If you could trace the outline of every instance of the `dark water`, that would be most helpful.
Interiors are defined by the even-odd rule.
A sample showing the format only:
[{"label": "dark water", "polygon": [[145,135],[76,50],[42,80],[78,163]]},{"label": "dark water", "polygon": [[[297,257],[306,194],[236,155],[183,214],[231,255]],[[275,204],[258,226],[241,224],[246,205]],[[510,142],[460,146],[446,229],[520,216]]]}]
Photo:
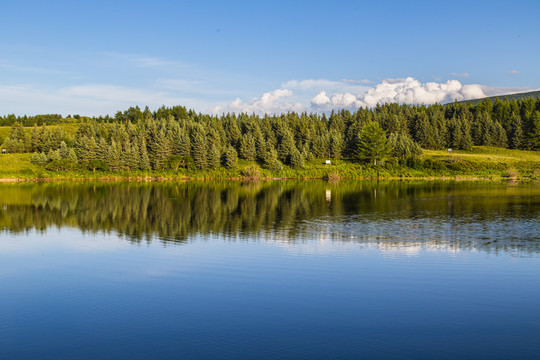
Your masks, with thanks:
[{"label": "dark water", "polygon": [[253,184],[224,183],[84,184],[0,184],[0,359],[355,359],[368,358],[465,359],[538,359],[540,352],[540,185],[530,184],[450,183],[369,183],[278,182]]}]

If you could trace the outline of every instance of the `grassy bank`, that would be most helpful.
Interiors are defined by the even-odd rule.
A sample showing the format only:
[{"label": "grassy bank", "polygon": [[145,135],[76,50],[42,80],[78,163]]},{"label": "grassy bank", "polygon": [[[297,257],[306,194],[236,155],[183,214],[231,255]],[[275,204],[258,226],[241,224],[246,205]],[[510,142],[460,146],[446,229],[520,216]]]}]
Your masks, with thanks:
[{"label": "grassy bank", "polygon": [[182,169],[178,171],[144,171],[94,172],[85,170],[64,172],[49,171],[42,167],[30,163],[31,154],[10,154],[0,155],[0,179],[113,179],[138,178],[180,178],[203,179],[226,179],[247,177],[304,179],[315,178],[357,179],[378,177],[388,179],[490,179],[494,180],[513,179],[540,179],[540,152],[483,147],[475,147],[470,151],[454,151],[450,154],[447,150],[441,151],[426,150],[421,158],[405,162],[389,161],[379,167],[360,163],[352,159],[333,160],[331,165],[324,165],[324,159],[318,159],[308,163],[301,169],[293,169],[285,166],[282,171],[273,172],[263,168],[255,162],[239,161],[238,169],[227,169],[222,167],[210,170]]}]

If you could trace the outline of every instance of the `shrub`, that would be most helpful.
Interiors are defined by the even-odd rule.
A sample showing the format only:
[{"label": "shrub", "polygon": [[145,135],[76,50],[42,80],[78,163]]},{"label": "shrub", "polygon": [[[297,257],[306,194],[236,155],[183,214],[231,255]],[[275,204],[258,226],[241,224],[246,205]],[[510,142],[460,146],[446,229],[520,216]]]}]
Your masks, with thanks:
[{"label": "shrub", "polygon": [[260,179],[261,176],[261,172],[259,167],[255,166],[247,166],[240,171],[240,175],[244,178],[250,180],[256,180]]}]

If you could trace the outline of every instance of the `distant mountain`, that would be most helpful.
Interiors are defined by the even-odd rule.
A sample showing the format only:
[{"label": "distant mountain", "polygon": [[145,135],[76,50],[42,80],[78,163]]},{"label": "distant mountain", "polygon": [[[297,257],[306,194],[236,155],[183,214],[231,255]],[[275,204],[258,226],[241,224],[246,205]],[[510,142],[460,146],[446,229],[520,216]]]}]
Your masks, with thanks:
[{"label": "distant mountain", "polygon": [[500,95],[489,97],[477,99],[460,101],[460,102],[465,103],[469,103],[473,105],[475,105],[481,102],[486,99],[492,100],[490,101],[493,102],[498,98],[502,100],[506,99],[505,98],[509,100],[514,99],[518,100],[524,98],[528,98],[532,97],[535,98],[540,97],[540,90],[535,91],[522,93]]}]

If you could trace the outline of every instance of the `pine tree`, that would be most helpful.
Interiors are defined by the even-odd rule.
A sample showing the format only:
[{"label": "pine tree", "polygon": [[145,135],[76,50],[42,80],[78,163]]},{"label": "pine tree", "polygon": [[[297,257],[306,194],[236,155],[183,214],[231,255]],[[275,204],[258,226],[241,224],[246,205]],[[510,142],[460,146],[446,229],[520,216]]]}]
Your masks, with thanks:
[{"label": "pine tree", "polygon": [[39,129],[37,125],[38,124],[34,124],[31,134],[31,145],[32,151],[36,152],[41,151],[40,144]]},{"label": "pine tree", "polygon": [[532,150],[540,150],[540,111],[535,111],[534,115],[533,116],[533,124],[532,129],[529,140],[529,144]]},{"label": "pine tree", "polygon": [[237,152],[230,144],[224,154],[224,166],[230,169],[236,169],[238,166],[238,157]]},{"label": "pine tree", "polygon": [[61,141],[59,152],[61,160],[62,159],[66,159],[68,156],[69,150],[65,142],[63,141]]},{"label": "pine tree", "polygon": [[249,161],[253,161],[256,158],[257,154],[255,139],[254,138],[251,134],[246,134],[240,141],[240,156],[244,159]]},{"label": "pine tree", "polygon": [[51,162],[60,160],[60,155],[59,150],[54,150],[50,149],[48,154],[47,157],[47,162]]},{"label": "pine tree", "polygon": [[140,151],[137,142],[133,142],[135,143],[128,143],[127,153],[126,160],[126,166],[127,166],[129,170],[135,170],[140,168]]},{"label": "pine tree", "polygon": [[506,129],[508,138],[508,144],[511,149],[520,149],[523,144],[523,131],[521,117],[516,114],[512,114],[508,121]]},{"label": "pine tree", "polygon": [[341,158],[341,155],[344,148],[344,140],[342,134],[338,132],[339,131],[332,129],[329,134],[330,153],[330,157],[334,159],[338,159]]},{"label": "pine tree", "polygon": [[277,172],[281,171],[283,168],[283,164],[279,161],[277,152],[273,147],[269,146],[268,145],[268,149],[265,155],[264,162],[264,166],[268,169],[272,171]]},{"label": "pine tree", "polygon": [[221,152],[216,144],[212,143],[209,148],[208,157],[208,167],[212,169],[219,167],[221,160]]},{"label": "pine tree", "polygon": [[304,158],[298,149],[295,148],[293,151],[292,155],[291,153],[290,163],[291,167],[295,168],[296,169],[303,168],[304,166]]},{"label": "pine tree", "polygon": [[153,169],[163,169],[171,153],[171,148],[169,140],[166,136],[164,129],[160,129],[157,136],[156,141],[154,148],[154,158],[150,159],[152,164]]},{"label": "pine tree", "polygon": [[97,142],[96,153],[97,160],[106,162],[106,159],[109,146],[106,139],[102,137],[101,136]]},{"label": "pine tree", "polygon": [[421,155],[422,151],[421,147],[407,134],[403,133],[393,133],[389,135],[388,141],[393,150],[392,149],[391,155],[397,158],[407,158]]},{"label": "pine tree", "polygon": [[116,142],[113,140],[111,140],[111,144],[108,147],[106,158],[106,162],[111,171],[115,171],[120,170],[120,156]]},{"label": "pine tree", "polygon": [[384,161],[391,152],[392,148],[388,142],[386,136],[386,132],[382,130],[377,122],[372,121],[365,125],[359,137],[357,152],[357,157],[361,160],[369,162],[375,165]]},{"label": "pine tree", "polygon": [[140,163],[139,168],[142,170],[148,170],[151,168],[150,163],[149,157],[147,151],[146,141],[144,136],[140,135],[138,138],[139,147],[140,155]]},{"label": "pine tree", "polygon": [[256,127],[254,133],[254,137],[256,149],[256,156],[261,162],[264,158],[267,150],[267,145],[262,132],[259,127]]},{"label": "pine tree", "polygon": [[43,165],[40,163],[39,154],[36,152],[35,151],[32,155],[31,159],[31,163],[37,165]]},{"label": "pine tree", "polygon": [[278,156],[280,160],[285,163],[290,163],[290,156],[296,148],[295,141],[289,129],[285,129],[279,145],[278,148]]},{"label": "pine tree", "polygon": [[207,147],[206,132],[201,124],[196,124],[193,129],[191,138],[192,154],[193,159],[196,166],[200,169],[207,169],[207,154],[208,150]]},{"label": "pine tree", "polygon": [[68,151],[68,154],[66,158],[70,163],[75,164],[78,162],[76,154],[74,149],[72,148],[71,147]]}]

